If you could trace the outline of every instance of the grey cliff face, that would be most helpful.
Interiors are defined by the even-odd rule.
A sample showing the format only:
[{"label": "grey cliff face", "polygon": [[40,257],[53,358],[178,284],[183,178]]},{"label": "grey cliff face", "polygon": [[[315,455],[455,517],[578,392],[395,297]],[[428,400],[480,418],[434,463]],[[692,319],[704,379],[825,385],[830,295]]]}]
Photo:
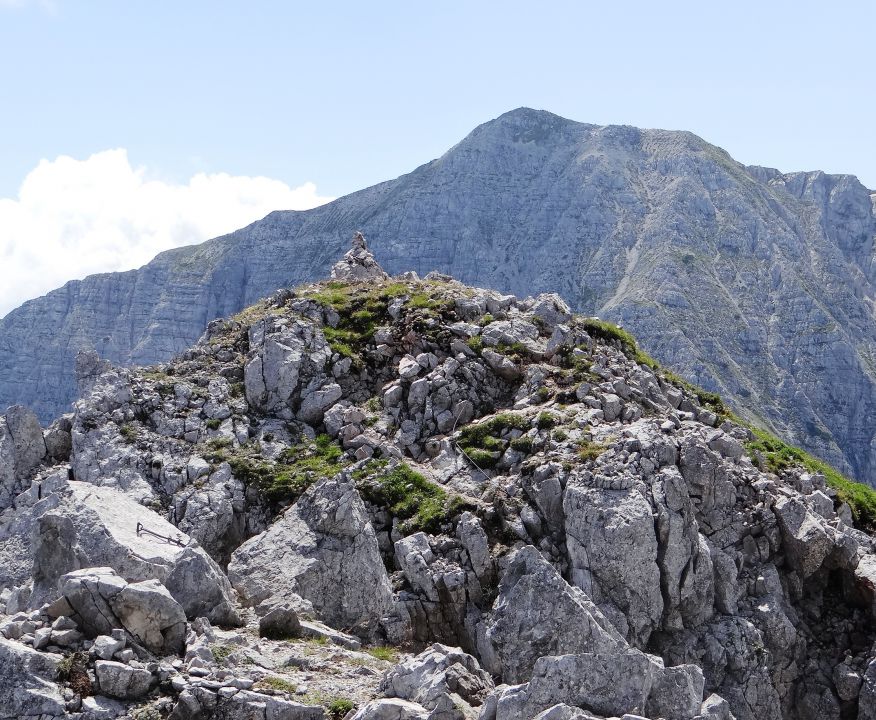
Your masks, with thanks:
[{"label": "grey cliff face", "polygon": [[650,353],[699,384],[722,393],[740,411],[866,482],[876,477],[876,270],[872,261],[876,222],[873,195],[854,178],[817,172],[784,174],[772,169],[741,166],[721,150],[688,133],[580,124],[543,112],[520,109],[481,126],[444,155],[409,174],[306,212],[276,212],[244,229],[206,243],[163,253],[138,271],[92,276],[29,302],[0,321],[0,406],[19,402],[33,407],[44,422],[67,408],[74,395],[73,357],[84,346],[117,363],[150,363],[166,359],[190,346],[211,319],[232,313],[276,289],[321,277],[347,247],[350,230],[362,227],[378,260],[388,272],[437,270],[462,280],[523,295],[557,291],[576,309],[624,324]]}]

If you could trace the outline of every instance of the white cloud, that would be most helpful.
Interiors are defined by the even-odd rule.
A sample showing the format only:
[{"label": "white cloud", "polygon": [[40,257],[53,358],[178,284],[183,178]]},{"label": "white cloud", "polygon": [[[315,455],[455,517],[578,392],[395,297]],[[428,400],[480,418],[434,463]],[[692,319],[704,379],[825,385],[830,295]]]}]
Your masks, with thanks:
[{"label": "white cloud", "polygon": [[132,269],[141,266],[162,250],[198,242],[235,230],[275,210],[312,208],[333,199],[319,196],[312,182],[293,189],[281,181],[263,177],[231,176],[227,174],[196,174],[184,185],[146,179],[146,168],[132,168],[124,148],[96,153],[84,161],[62,156],[53,161],[44,160],[24,178],[17,199],[0,199],[0,318],[29,298],[37,297],[71,279],[78,279],[92,273]]}]

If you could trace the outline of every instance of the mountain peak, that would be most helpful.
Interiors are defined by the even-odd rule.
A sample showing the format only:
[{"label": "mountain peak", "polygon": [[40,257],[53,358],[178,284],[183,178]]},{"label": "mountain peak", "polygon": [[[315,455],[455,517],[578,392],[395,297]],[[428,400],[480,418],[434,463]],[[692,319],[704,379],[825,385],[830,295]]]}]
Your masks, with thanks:
[{"label": "mountain peak", "polygon": [[[645,355],[630,334],[605,321],[574,314],[557,293],[521,298],[460,283],[445,275],[405,273],[391,277],[323,281],[284,289],[229,318],[213,321],[200,341],[169,362],[147,368],[98,367],[89,359],[89,387],[70,415],[43,432],[33,414],[19,407],[0,417],[0,698],[8,718],[143,717],[141,710],[176,720],[219,718],[474,718],[504,720],[565,717],[771,720],[852,717],[856,708],[874,708],[876,550],[865,532],[876,520],[876,491],[856,486],[803,453],[737,421],[717,396],[689,385]],[[353,261],[368,256],[364,238],[356,234]]]},{"label": "mountain peak", "polygon": [[31,404],[45,422],[64,410],[75,394],[74,358],[85,346],[118,363],[162,362],[198,338],[209,321],[233,313],[273,291],[321,277],[349,247],[349,229],[360,228],[373,240],[374,259],[389,273],[439,271],[472,283],[522,295],[559,291],[575,309],[603,316],[633,330],[653,355],[676,366],[685,377],[728,398],[740,414],[756,419],[862,481],[876,478],[876,373],[869,348],[876,342],[876,321],[868,300],[876,295],[876,268],[871,261],[876,218],[871,194],[857,182],[815,174],[783,174],[744,167],[692,133],[577,123],[546,111],[522,107],[481,125],[442,157],[396,179],[303,212],[279,212],[221,239],[164,253],[139,271],[91,277],[19,308],[0,321],[0,404]]}]

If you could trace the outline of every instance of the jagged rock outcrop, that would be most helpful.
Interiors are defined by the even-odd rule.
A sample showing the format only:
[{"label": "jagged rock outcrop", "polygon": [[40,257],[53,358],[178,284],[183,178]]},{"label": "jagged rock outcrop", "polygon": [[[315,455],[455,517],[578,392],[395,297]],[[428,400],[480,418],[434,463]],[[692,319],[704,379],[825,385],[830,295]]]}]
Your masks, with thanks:
[{"label": "jagged rock outcrop", "polygon": [[586,651],[601,652],[619,649],[627,644],[585,593],[569,586],[550,563],[533,546],[526,546],[517,552],[503,574],[498,597],[487,620],[484,635],[486,642],[482,652],[489,670],[508,684],[520,683],[531,677],[536,661],[543,656],[563,655]]},{"label": "jagged rock outcrop", "polygon": [[361,499],[352,483],[326,479],[313,486],[275,523],[264,533],[251,539],[235,551],[229,565],[229,578],[247,603],[272,608],[295,594],[310,602],[319,618],[331,625],[342,628],[353,627],[365,632],[374,627],[389,610],[392,602],[390,584],[381,558],[377,540]]},{"label": "jagged rock outcrop", "polygon": [[357,230],[353,237],[353,247],[345,254],[343,258],[332,266],[330,275],[333,280],[352,282],[360,282],[372,280],[381,282],[389,277],[367,249],[367,242],[363,234]]},{"label": "jagged rock outcrop", "polygon": [[[279,292],[236,316],[211,324],[199,343],[169,363],[141,370],[96,366],[70,420],[70,457],[43,454],[0,516],[0,632],[13,654],[63,659],[60,691],[16,660],[9,676],[56,703],[48,713],[119,718],[134,709],[178,719],[353,716],[445,720],[603,720],[627,715],[655,720],[861,720],[870,714],[876,653],[876,564],[874,495],[736,420],[718,398],[686,384],[645,357],[622,331],[595,319],[571,315],[556,296],[518,298],[463,285],[446,277],[405,275],[361,282],[338,280]],[[272,379],[297,377],[269,404],[246,388],[246,370],[280,334],[300,349],[276,361]],[[336,385],[316,414],[301,414],[307,397]],[[361,247],[353,261],[372,267]]]},{"label": "jagged rock outcrop", "polygon": [[[868,299],[874,295],[873,246],[876,224],[872,193],[851,176],[745,167],[691,133],[581,124],[541,111],[518,109],[481,126],[444,155],[406,175],[305,212],[277,212],[248,227],[204,244],[165,252],[140,270],[77,280],[0,318],[0,409],[16,402],[35,408],[44,422],[66,410],[75,393],[74,360],[77,350],[88,346],[115,362],[140,364],[165,360],[192,345],[212,318],[230,315],[280,287],[320,278],[345,248],[351,225],[364,228],[378,259],[389,272],[440,270],[463,280],[520,294],[559,293],[573,308],[624,323],[655,357],[772,425],[783,437],[802,445],[867,483],[876,475],[876,377],[869,358],[876,330]],[[563,316],[545,307],[550,322]]]},{"label": "jagged rock outcrop", "polygon": [[494,687],[491,677],[481,669],[475,658],[457,649],[435,644],[415,657],[401,663],[385,674],[381,683],[381,690],[387,697],[395,697],[417,703],[430,713],[429,718],[444,718],[459,720],[475,716],[473,709],[481,706]]},{"label": "jagged rock outcrop", "polygon": [[47,450],[41,427],[35,414],[27,408],[20,406],[8,407],[4,415],[0,416],[0,510],[10,507],[14,498],[29,484],[30,476],[47,454]]}]

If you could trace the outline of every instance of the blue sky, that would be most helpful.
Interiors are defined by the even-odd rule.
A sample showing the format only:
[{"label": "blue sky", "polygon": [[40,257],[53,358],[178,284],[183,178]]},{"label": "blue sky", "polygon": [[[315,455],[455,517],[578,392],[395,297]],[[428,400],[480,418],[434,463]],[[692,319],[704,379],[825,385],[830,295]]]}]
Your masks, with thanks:
[{"label": "blue sky", "polygon": [[[305,183],[316,183],[303,207],[399,175],[441,154],[476,125],[520,105],[543,108],[580,121],[691,130],[743,161],[791,170],[810,169],[856,173],[869,187],[876,188],[876,143],[872,142],[874,101],[873,29],[876,25],[876,3],[868,2],[565,2],[414,2],[328,3],[187,1],[0,0],[0,197],[17,204],[22,183],[41,161],[64,155],[83,162],[95,153],[122,148],[136,177],[186,188],[195,174],[272,178],[294,191]],[[39,212],[54,181],[33,189],[31,214]],[[35,221],[32,217],[5,247],[26,242]],[[281,192],[253,204],[261,213],[264,203],[284,197]],[[0,257],[4,252],[4,226],[0,221]],[[94,268],[69,268],[74,277]]]}]

